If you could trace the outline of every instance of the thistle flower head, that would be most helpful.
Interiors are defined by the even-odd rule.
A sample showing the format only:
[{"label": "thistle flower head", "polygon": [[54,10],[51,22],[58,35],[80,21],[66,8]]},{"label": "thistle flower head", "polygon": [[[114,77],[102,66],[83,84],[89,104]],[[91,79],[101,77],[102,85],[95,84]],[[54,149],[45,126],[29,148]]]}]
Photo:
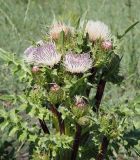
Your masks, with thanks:
[{"label": "thistle flower head", "polygon": [[102,48],[106,50],[108,50],[112,49],[112,42],[110,41],[103,41],[102,44]]},{"label": "thistle flower head", "polygon": [[95,41],[99,39],[106,41],[106,40],[110,40],[110,36],[111,34],[109,29],[107,25],[100,21],[94,21],[90,20],[89,22],[88,20],[85,30],[85,32],[88,33],[90,41]]},{"label": "thistle flower head", "polygon": [[56,48],[54,43],[50,42],[46,43],[42,41],[38,41],[36,46],[31,46],[25,50],[24,54],[25,60],[26,62],[31,63],[38,65],[46,65],[52,67],[60,61],[61,57],[61,55],[56,52]]},{"label": "thistle flower head", "polygon": [[79,108],[83,108],[87,105],[85,99],[84,101],[83,97],[79,96],[75,96],[75,106]]},{"label": "thistle flower head", "polygon": [[51,37],[53,40],[57,40],[59,37],[61,32],[64,31],[65,36],[67,36],[69,32],[70,34],[72,31],[72,29],[68,26],[63,23],[59,22],[58,22],[54,24],[53,24],[50,29],[49,33]]},{"label": "thistle flower head", "polygon": [[90,54],[86,53],[80,54],[78,54],[69,53],[65,55],[64,61],[64,65],[67,71],[71,72],[72,73],[83,73],[85,72],[92,67],[92,59],[90,58]]}]

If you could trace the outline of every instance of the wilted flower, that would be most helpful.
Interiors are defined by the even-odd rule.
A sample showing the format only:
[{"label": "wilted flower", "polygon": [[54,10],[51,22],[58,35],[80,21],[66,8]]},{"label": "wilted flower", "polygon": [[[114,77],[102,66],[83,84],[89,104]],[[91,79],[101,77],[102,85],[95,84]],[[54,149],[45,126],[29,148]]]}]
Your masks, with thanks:
[{"label": "wilted flower", "polygon": [[108,26],[103,23],[104,22],[98,21],[94,21],[90,20],[90,22],[89,20],[86,26],[85,31],[87,33],[88,33],[90,41],[96,41],[98,39],[104,40],[105,41],[110,40],[110,36],[111,34],[109,29]]},{"label": "wilted flower", "polygon": [[60,61],[61,57],[61,55],[56,52],[56,48],[54,43],[50,42],[47,43],[42,41],[39,41],[36,46],[31,46],[25,50],[24,55],[25,53],[25,61],[29,63],[32,63],[38,65],[46,65],[52,67]]},{"label": "wilted flower", "polygon": [[69,53],[65,55],[64,61],[64,65],[67,71],[71,72],[72,73],[83,73],[92,67],[92,59],[90,58],[90,54],[86,53],[80,54],[77,54]]},{"label": "wilted flower", "polygon": [[75,106],[79,108],[83,108],[87,105],[85,99],[84,101],[83,97],[79,96],[75,96]]},{"label": "wilted flower", "polygon": [[64,31],[65,36],[69,35],[67,34],[72,32],[72,28],[71,28],[63,23],[60,22],[58,23],[53,24],[51,28],[50,27],[50,32],[49,33],[51,37],[53,40],[57,40],[59,37],[61,32]]},{"label": "wilted flower", "polygon": [[102,48],[106,50],[108,50],[112,49],[112,42],[110,41],[103,41],[102,44]]}]

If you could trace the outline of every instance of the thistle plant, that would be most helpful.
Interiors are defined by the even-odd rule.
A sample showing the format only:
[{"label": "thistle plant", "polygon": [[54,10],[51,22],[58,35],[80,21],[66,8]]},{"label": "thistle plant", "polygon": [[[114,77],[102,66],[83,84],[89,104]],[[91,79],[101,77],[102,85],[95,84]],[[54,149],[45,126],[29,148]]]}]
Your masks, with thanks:
[{"label": "thistle plant", "polygon": [[[90,20],[82,26],[75,28],[60,22],[51,25],[47,35],[44,35],[43,39],[29,46],[24,52],[22,58],[18,59],[17,58],[11,59],[9,54],[5,58],[8,62],[19,83],[23,85],[18,94],[13,96],[11,101],[13,108],[10,110],[2,109],[1,115],[2,119],[2,130],[8,127],[10,136],[17,134],[16,135],[19,141],[33,143],[33,155],[30,156],[34,159],[59,160],[69,160],[84,159],[84,160],[93,158],[97,160],[103,160],[107,154],[108,147],[111,141],[121,137],[123,133],[123,128],[120,129],[120,123],[119,118],[105,111],[101,105],[101,103],[106,83],[111,82],[115,84],[120,84],[123,78],[119,73],[120,62],[121,60],[116,42],[117,38],[111,34],[109,27],[102,22]],[[87,152],[92,150],[92,153],[87,156]],[[97,90],[93,93],[91,90]]]}]

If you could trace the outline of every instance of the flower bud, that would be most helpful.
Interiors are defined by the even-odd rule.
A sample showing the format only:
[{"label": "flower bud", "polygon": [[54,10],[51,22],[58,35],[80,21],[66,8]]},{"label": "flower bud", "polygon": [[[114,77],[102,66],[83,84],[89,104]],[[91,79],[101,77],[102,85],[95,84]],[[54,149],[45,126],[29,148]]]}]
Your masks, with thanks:
[{"label": "flower bud", "polygon": [[87,103],[85,99],[81,96],[75,96],[75,102],[72,107],[73,108],[71,108],[73,113],[77,118],[77,120],[82,117],[86,115],[88,111],[89,108]]},{"label": "flower bud", "polygon": [[57,84],[55,83],[54,82],[50,88],[50,90],[47,96],[48,100],[51,104],[59,104],[63,101],[64,97],[64,92],[60,86]]},{"label": "flower bud", "polygon": [[57,92],[60,88],[60,86],[55,83],[53,84],[52,85],[50,89],[50,91],[52,91]]},{"label": "flower bud", "polygon": [[76,96],[75,99],[75,106],[78,108],[82,108],[80,109],[85,108],[86,104],[87,105],[85,101],[82,97],[78,96]]},{"label": "flower bud", "polygon": [[36,73],[40,71],[40,68],[37,66],[33,66],[31,70],[33,73]]},{"label": "flower bud", "polygon": [[103,46],[101,47],[105,50],[111,50],[112,48],[112,42],[110,41],[103,41],[101,46]]},{"label": "flower bud", "polygon": [[84,117],[80,117],[78,120],[78,124],[83,126],[89,124],[89,118],[86,116],[82,116]]},{"label": "flower bud", "polygon": [[49,33],[50,33],[51,38],[54,40],[58,40],[60,36],[60,34],[63,30],[65,36],[67,36],[70,32],[70,35],[72,31],[71,28],[63,23],[59,23],[61,22],[53,24],[51,28]]}]

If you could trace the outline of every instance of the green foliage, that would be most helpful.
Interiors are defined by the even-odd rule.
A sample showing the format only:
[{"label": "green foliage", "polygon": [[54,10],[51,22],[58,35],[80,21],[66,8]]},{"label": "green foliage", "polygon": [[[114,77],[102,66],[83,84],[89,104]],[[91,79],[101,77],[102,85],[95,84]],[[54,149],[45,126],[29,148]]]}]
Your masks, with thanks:
[{"label": "green foliage", "polygon": [[[87,141],[79,149],[79,155],[78,159],[92,159],[96,156],[102,136],[105,134],[111,139],[107,159],[117,158],[130,159],[136,159],[140,154],[139,130],[140,126],[139,119],[139,108],[140,100],[138,96],[139,92],[139,53],[138,26],[133,30],[126,34],[131,28],[135,26],[139,17],[137,6],[139,6],[139,1],[131,2],[132,5],[127,6],[127,0],[118,2],[113,0],[111,4],[108,0],[104,2],[98,1],[65,1],[61,0],[59,3],[55,1],[19,1],[15,0],[9,1],[0,1],[1,25],[1,35],[0,39],[1,47],[5,49],[0,49],[1,69],[0,104],[0,124],[3,142],[1,142],[1,153],[0,159],[9,159],[3,148],[6,148],[7,144],[5,144],[7,139],[4,136],[17,139],[26,146],[32,143],[34,144],[31,148],[34,150],[33,159],[48,159],[51,154],[53,158],[57,155],[59,159],[63,159],[63,156],[70,155],[69,151],[71,150],[75,131],[75,123],[79,123],[83,129],[83,135],[89,129],[91,133]],[[86,73],[80,78],[76,76],[71,76],[65,72],[63,73],[61,67],[60,70],[46,68],[42,68],[38,75],[31,73],[31,68],[24,63],[21,58],[17,58],[11,51],[18,53],[22,53],[27,45],[28,41],[36,41],[40,35],[41,31],[46,33],[46,27],[52,20],[52,9],[60,20],[70,21],[80,30],[84,25],[85,17],[103,20],[111,25],[114,33],[120,33],[118,39],[126,35],[122,40],[121,53],[123,53],[123,59],[118,52],[118,41],[115,47],[116,40],[113,36],[114,51],[103,55],[101,48],[95,47],[93,51],[96,60],[95,63],[98,69],[98,74],[94,82],[89,82],[90,74]],[[92,86],[95,92],[95,84],[98,83],[99,79],[103,73],[104,79],[115,84],[120,84],[124,78],[121,89],[108,83],[102,106],[101,113],[97,116],[90,110],[86,113],[90,113],[88,116],[86,115],[77,119],[74,113],[70,110],[69,106],[74,103],[72,99],[75,95],[80,93],[87,98],[86,91]],[[78,54],[82,51],[88,52],[91,48],[91,44],[88,40],[82,33],[78,33],[73,39],[65,39],[62,31],[57,47],[62,54],[71,47]],[[50,112],[49,103],[55,100],[54,104],[62,103],[57,109],[62,114],[62,118],[65,122],[66,126],[66,135],[60,135],[58,122],[56,116]],[[50,88],[49,84],[53,81],[57,82],[62,88],[63,93],[55,95],[49,94],[50,101],[46,95]],[[43,119],[48,125],[49,129],[53,135],[45,135],[39,126],[38,119]],[[14,149],[9,154],[15,158]],[[77,18],[84,12],[83,18]],[[85,12],[85,5],[88,9],[88,12]],[[123,31],[129,26],[130,26],[124,33]],[[103,8],[105,12],[100,12]],[[95,93],[91,94],[93,98]],[[132,14],[129,15],[130,9]],[[6,49],[11,52],[6,52]],[[11,144],[15,145],[12,141]],[[38,26],[35,24],[38,22]]]}]

